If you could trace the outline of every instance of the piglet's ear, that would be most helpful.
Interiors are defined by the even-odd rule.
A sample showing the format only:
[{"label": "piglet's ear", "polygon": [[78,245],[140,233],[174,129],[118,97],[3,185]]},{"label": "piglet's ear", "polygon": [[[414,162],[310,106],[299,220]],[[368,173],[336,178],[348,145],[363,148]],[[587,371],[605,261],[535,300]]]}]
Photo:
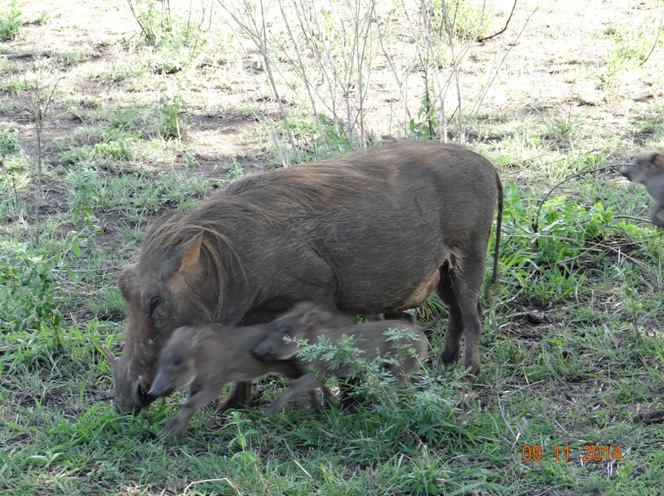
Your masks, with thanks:
[{"label": "piglet's ear", "polygon": [[314,327],[320,324],[321,320],[321,316],[317,310],[310,310],[302,316],[301,321],[302,325],[308,328]]},{"label": "piglet's ear", "polygon": [[202,232],[191,239],[184,244],[182,258],[178,270],[181,274],[185,274],[194,268],[198,264],[200,256],[201,247],[204,237]]}]

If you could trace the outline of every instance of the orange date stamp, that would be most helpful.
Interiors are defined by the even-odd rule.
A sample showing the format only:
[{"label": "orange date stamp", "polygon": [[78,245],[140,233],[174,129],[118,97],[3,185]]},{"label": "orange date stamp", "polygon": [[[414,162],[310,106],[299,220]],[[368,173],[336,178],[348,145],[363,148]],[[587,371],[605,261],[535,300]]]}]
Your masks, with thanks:
[{"label": "orange date stamp", "polygon": [[[584,445],[580,454],[582,462],[618,461],[622,459],[622,453],[620,445],[613,446],[609,445]],[[524,445],[521,451],[522,460],[528,462],[536,462],[541,461],[546,454],[540,445]],[[551,454],[555,456],[555,461],[569,461],[572,454],[572,449],[568,446],[559,446],[557,445],[553,447]]]}]

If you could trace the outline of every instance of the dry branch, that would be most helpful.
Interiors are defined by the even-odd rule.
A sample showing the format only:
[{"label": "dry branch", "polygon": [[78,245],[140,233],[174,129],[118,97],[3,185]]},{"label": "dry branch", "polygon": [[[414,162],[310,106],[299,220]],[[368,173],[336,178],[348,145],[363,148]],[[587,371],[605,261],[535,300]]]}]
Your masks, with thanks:
[{"label": "dry branch", "polygon": [[512,9],[508,18],[503,28],[497,32],[485,37],[477,39],[477,42],[481,43],[488,40],[500,35],[506,31],[513,15],[517,4],[517,0],[515,0]]}]

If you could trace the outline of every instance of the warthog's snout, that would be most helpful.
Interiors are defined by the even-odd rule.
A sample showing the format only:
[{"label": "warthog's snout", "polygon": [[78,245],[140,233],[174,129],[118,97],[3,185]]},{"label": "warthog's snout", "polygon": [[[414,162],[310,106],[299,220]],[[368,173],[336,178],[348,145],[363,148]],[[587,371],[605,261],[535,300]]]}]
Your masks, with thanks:
[{"label": "warthog's snout", "polygon": [[628,179],[631,180],[631,175],[634,171],[634,167],[630,165],[620,166],[619,172]]},{"label": "warthog's snout", "polygon": [[147,394],[151,396],[158,397],[165,396],[171,393],[173,389],[168,383],[159,376],[158,375]]},{"label": "warthog's snout", "polygon": [[260,343],[254,347],[251,351],[251,353],[257,360],[261,360],[262,361],[267,359],[270,353],[269,354],[269,349],[265,346],[263,346],[263,343]]}]

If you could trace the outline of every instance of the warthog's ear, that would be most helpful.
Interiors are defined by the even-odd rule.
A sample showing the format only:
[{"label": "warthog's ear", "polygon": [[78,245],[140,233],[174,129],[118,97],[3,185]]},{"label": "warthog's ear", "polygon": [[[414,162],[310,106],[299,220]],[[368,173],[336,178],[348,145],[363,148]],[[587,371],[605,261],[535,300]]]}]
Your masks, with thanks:
[{"label": "warthog's ear", "polygon": [[112,353],[108,347],[104,344],[103,346],[102,344],[102,350],[107,359],[108,359],[111,370],[114,376],[116,375],[116,366],[118,358]]},{"label": "warthog's ear", "polygon": [[135,265],[129,265],[122,270],[119,275],[117,280],[119,288],[125,300],[129,301],[135,285],[136,274],[135,271]]},{"label": "warthog's ear", "polygon": [[183,250],[182,259],[178,269],[178,273],[185,274],[197,266],[200,256],[201,246],[205,235],[201,232],[183,245]]},{"label": "warthog's ear", "polygon": [[651,163],[652,163],[658,167],[664,169],[664,157],[661,153],[654,152],[651,158]]},{"label": "warthog's ear", "polygon": [[187,327],[181,328],[183,333],[182,348],[188,353],[193,353],[200,344],[210,333],[212,328],[211,326],[199,326],[193,327],[185,326]]}]

